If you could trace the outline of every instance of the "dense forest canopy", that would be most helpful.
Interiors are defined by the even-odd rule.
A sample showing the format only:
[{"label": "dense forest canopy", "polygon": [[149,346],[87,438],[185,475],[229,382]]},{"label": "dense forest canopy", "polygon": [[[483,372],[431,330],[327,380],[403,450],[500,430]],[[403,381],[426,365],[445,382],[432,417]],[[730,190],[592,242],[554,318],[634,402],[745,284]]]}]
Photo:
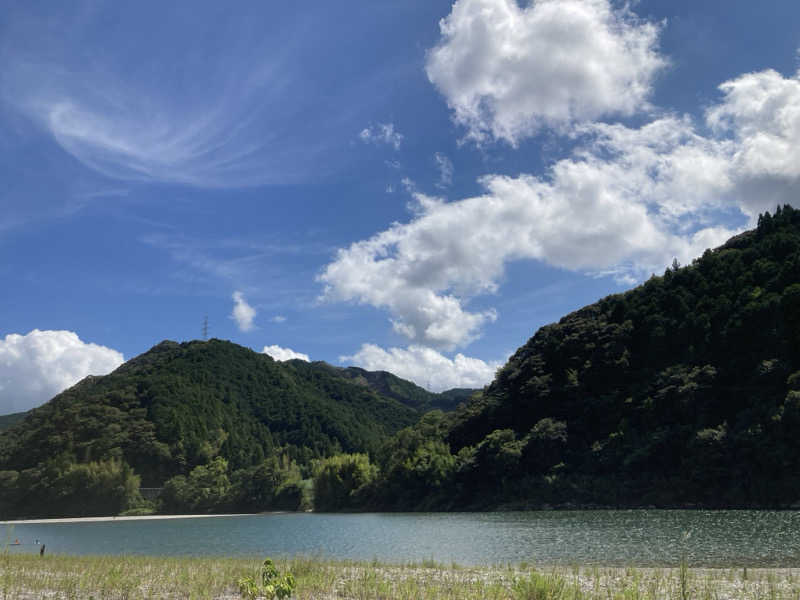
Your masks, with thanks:
[{"label": "dense forest canopy", "polygon": [[456,460],[448,477],[435,494],[448,506],[575,504],[684,506],[785,506],[800,502],[800,266],[800,212],[787,206],[760,217],[757,229],[737,236],[682,268],[676,262],[661,275],[626,293],[610,296],[542,328],[508,360],[489,387],[451,417],[441,435],[427,438]]},{"label": "dense forest canopy", "polygon": [[430,412],[414,426],[399,431],[374,457],[376,473],[351,491],[349,506],[405,510],[412,509],[531,508],[550,506],[627,506],[786,507],[800,504],[800,256],[800,212],[787,206],[760,217],[757,229],[741,234],[682,268],[677,262],[630,292],[610,296],[540,329],[514,354],[489,386],[453,413]]},{"label": "dense forest canopy", "polygon": [[435,395],[391,374],[298,361],[282,363],[225,341],[162,343],[104,377],[90,377],[31,413],[0,435],[0,510],[5,514],[113,514],[143,504],[138,486],[164,486],[156,508],[166,512],[316,508],[320,510],[522,508],[547,506],[630,506],[787,507],[800,502],[800,213],[787,205],[760,217],[756,229],[740,235],[683,267],[676,263],[633,290],[603,299],[538,330],[498,372],[495,380],[482,391],[458,390]]},{"label": "dense forest canopy", "polygon": [[[184,343],[162,342],[143,355],[132,359],[107,376],[89,377],[26,415],[25,419],[0,435],[0,469],[7,488],[6,511],[60,512],[61,507],[46,508],[49,487],[56,486],[78,465],[101,464],[128,468],[145,487],[162,486],[170,477],[189,476],[197,467],[209,468],[223,460],[228,474],[262,466],[268,461],[278,460],[282,469],[309,475],[312,460],[344,452],[375,452],[393,432],[418,420],[421,408],[452,401],[450,397],[433,394],[389,374],[374,374],[359,370],[359,381],[349,371],[322,363],[280,362],[229,342],[212,340]],[[391,395],[381,395],[367,379],[390,383]]]},{"label": "dense forest canopy", "polygon": [[27,413],[25,412],[18,412],[4,415],[0,415],[0,431],[4,431],[17,423],[22,421]]}]

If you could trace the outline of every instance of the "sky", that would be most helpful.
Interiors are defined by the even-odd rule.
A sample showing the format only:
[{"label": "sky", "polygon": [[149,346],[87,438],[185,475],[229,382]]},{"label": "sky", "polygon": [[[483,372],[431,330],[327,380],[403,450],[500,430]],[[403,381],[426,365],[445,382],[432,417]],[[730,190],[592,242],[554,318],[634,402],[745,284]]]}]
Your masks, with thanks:
[{"label": "sky", "polygon": [[755,223],[760,213],[794,200],[800,185],[800,4],[796,0],[703,2],[678,0],[459,0],[281,3],[42,1],[0,2],[0,415],[35,407],[89,374],[104,374],[163,340],[201,339],[206,316],[209,337],[227,339],[282,360],[296,358],[391,371],[431,390],[487,385],[500,365],[540,327],[604,296],[630,289],[678,259],[682,265]]}]

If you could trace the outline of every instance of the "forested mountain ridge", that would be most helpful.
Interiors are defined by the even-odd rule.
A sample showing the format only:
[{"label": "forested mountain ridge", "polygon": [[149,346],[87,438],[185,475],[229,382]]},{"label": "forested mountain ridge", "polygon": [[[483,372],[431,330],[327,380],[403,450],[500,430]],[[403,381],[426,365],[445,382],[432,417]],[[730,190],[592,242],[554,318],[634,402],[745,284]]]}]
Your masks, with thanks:
[{"label": "forested mountain ridge", "polygon": [[800,306],[800,212],[787,206],[760,217],[757,229],[738,236],[683,268],[676,264],[629,292],[610,296],[539,329],[498,372],[494,381],[440,429],[440,439],[453,458],[452,470],[435,493],[442,501],[461,506],[572,504],[684,506],[787,506],[800,501]]},{"label": "forested mountain ridge", "polygon": [[[119,367],[113,373],[100,377],[89,377],[29,413],[24,420],[0,434],[0,487],[14,479],[16,492],[25,492],[21,477],[46,496],[47,479],[60,478],[75,465],[114,460],[133,469],[145,486],[160,486],[170,477],[188,474],[193,468],[205,465],[218,457],[225,460],[229,472],[252,467],[274,456],[310,469],[310,460],[342,452],[374,452],[393,432],[418,420],[420,412],[340,375],[325,364],[280,363],[267,356],[226,341],[210,340],[181,343],[165,341]],[[30,507],[26,492],[19,500]]]},{"label": "forested mountain ridge", "polygon": [[[786,507],[800,504],[800,267],[800,211],[786,206],[759,218],[757,229],[737,236],[684,267],[676,264],[631,291],[607,297],[538,330],[509,360],[486,389],[473,393],[457,390],[435,396],[392,375],[297,361],[281,363],[225,341],[163,343],[104,377],[89,378],[32,412],[24,421],[0,434],[0,513],[5,514],[113,514],[131,505],[141,474],[148,486],[167,479],[158,509],[166,511],[260,510],[311,506],[309,480],[313,479],[313,506],[318,510],[532,508],[547,506],[627,506]],[[467,396],[470,400],[451,412],[421,410]]]},{"label": "forested mountain ridge", "polygon": [[[342,376],[369,387],[381,395],[391,398],[422,412],[437,409],[447,411],[456,409],[459,404],[468,400],[471,395],[478,390],[467,388],[454,388],[438,393],[431,392],[411,382],[386,371],[370,371],[357,367],[336,367],[323,363],[311,363],[316,367],[329,369],[338,376]],[[292,361],[299,363],[303,361]]]}]

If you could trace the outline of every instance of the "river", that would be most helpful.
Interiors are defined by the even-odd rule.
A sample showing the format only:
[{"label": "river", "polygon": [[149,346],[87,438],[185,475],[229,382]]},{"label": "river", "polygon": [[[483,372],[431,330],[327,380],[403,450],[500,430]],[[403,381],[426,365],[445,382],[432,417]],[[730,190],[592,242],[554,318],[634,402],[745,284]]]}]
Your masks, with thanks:
[{"label": "river", "polygon": [[690,566],[721,567],[747,566],[800,567],[800,511],[592,510],[588,511],[501,512],[481,513],[383,513],[349,514],[295,513],[221,516],[206,518],[116,520],[99,522],[23,523],[0,525],[5,546],[9,552],[38,552],[37,540],[46,543],[48,553],[222,556],[276,556],[301,554],[329,558],[399,562],[417,562],[425,560],[466,565],[520,563],[545,565],[676,566],[684,556]]}]

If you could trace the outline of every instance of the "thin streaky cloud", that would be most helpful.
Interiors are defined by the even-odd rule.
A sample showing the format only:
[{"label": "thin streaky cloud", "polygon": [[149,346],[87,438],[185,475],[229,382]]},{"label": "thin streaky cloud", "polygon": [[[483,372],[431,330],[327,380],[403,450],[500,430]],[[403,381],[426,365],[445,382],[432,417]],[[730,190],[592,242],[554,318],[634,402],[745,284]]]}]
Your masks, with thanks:
[{"label": "thin streaky cloud", "polygon": [[434,160],[439,171],[439,179],[436,184],[436,187],[441,188],[446,188],[452,185],[454,170],[454,166],[451,160],[444,154],[440,152],[436,152],[434,155]]},{"label": "thin streaky cloud", "polygon": [[[303,37],[291,35],[293,24],[287,23],[274,35],[257,34],[243,15],[230,17],[229,26],[214,33],[228,43],[218,43],[219,53],[201,61],[196,56],[209,54],[201,44],[207,23],[184,22],[174,10],[159,16],[162,36],[172,30],[180,41],[173,54],[154,56],[144,52],[134,61],[124,52],[126,39],[103,44],[103,52],[93,54],[90,61],[76,50],[72,41],[83,33],[98,31],[91,9],[83,19],[69,17],[69,27],[54,27],[51,19],[27,15],[12,22],[0,44],[0,101],[50,135],[55,143],[85,166],[105,176],[122,181],[179,183],[197,187],[230,188],[294,182],[325,177],[338,167],[338,144],[332,135],[321,140],[320,131],[353,126],[312,109],[317,92],[314,81],[303,77],[296,63]],[[199,31],[182,30],[195,24]],[[30,40],[47,40],[38,46]],[[331,102],[347,102],[344,97]]]}]

